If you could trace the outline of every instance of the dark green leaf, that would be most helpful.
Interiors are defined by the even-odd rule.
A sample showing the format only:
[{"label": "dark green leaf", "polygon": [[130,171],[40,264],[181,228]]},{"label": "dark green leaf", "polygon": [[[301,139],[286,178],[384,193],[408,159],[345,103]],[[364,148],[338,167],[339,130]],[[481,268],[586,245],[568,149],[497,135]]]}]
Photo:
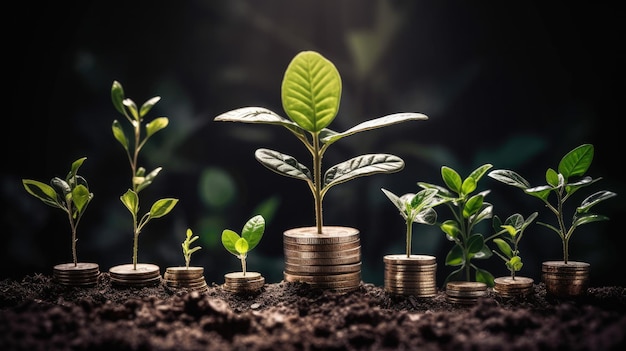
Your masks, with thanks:
[{"label": "dark green leaf", "polygon": [[115,81],[112,83],[111,94],[112,102],[117,111],[121,113],[121,114],[125,114],[124,106],[123,103],[124,97],[124,93],[122,85],[119,82]]},{"label": "dark green leaf", "polygon": [[566,180],[573,176],[581,176],[585,174],[592,162],[594,155],[594,148],[592,144],[583,144],[568,152],[561,160],[558,167],[559,173],[563,175]]},{"label": "dark green leaf", "polygon": [[23,179],[22,182],[26,191],[46,204],[52,207],[59,208],[64,209],[57,201],[57,194],[54,188],[47,184],[34,180],[27,179]]},{"label": "dark green leaf", "polygon": [[457,245],[454,245],[453,247],[448,253],[446,257],[445,264],[448,266],[459,266],[464,264],[465,262],[465,258],[463,254],[463,251],[461,247]]},{"label": "dark green leaf", "polygon": [[488,287],[493,287],[494,285],[494,279],[493,275],[489,272],[485,270],[477,268],[476,269],[476,281],[485,283]]},{"label": "dark green leaf", "polygon": [[469,238],[467,242],[467,247],[468,253],[473,254],[477,253],[478,252],[483,248],[484,242],[484,237],[480,234],[474,234],[469,237]]},{"label": "dark green leaf", "polygon": [[242,230],[242,237],[246,240],[248,247],[246,252],[251,250],[255,248],[261,239],[264,233],[265,229],[265,219],[260,215],[256,215],[246,222]]}]

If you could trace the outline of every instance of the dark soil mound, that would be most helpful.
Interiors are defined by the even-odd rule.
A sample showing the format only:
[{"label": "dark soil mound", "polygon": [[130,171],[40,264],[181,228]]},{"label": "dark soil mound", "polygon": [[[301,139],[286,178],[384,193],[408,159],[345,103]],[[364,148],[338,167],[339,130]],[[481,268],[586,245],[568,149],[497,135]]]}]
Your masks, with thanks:
[{"label": "dark soil mound", "polygon": [[573,300],[560,300],[547,297],[543,284],[535,284],[533,295],[523,298],[503,298],[490,291],[474,305],[466,306],[447,302],[443,291],[433,298],[390,295],[381,287],[363,283],[357,291],[343,294],[317,290],[299,283],[266,284],[262,291],[254,295],[238,295],[227,292],[219,285],[213,284],[206,293],[171,289],[164,285],[141,288],[112,288],[108,273],[102,273],[96,286],[87,288],[64,287],[45,275],[26,276],[21,282],[9,280],[0,281],[0,350],[314,350],[626,350],[626,304],[625,287],[590,288],[586,296]]}]

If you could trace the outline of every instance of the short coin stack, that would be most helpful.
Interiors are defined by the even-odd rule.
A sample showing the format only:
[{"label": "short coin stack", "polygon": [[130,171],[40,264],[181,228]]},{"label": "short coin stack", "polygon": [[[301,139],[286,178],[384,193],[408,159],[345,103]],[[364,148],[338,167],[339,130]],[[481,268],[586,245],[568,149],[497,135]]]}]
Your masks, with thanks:
[{"label": "short coin stack", "polygon": [[91,286],[96,284],[100,273],[98,264],[94,263],[80,263],[68,263],[55,265],[53,269],[53,278],[60,284],[68,286]]},{"label": "short coin stack", "polygon": [[481,297],[485,296],[487,289],[487,285],[481,282],[459,281],[451,281],[446,284],[446,297],[449,302],[460,304],[473,304]]},{"label": "short coin stack", "polygon": [[163,277],[163,281],[166,286],[173,288],[185,288],[196,291],[208,291],[208,287],[204,275],[203,276],[204,271],[203,267],[167,267]]},{"label": "short coin stack", "polygon": [[253,293],[259,291],[263,287],[265,283],[265,279],[260,273],[256,272],[246,272],[245,274],[242,272],[233,272],[225,274],[225,282],[223,286],[224,289],[233,293]]},{"label": "short coin stack", "polygon": [[152,264],[138,263],[135,270],[133,264],[125,264],[112,267],[109,271],[112,285],[122,287],[142,287],[158,285],[161,281],[160,269],[159,266]]},{"label": "short coin stack", "polygon": [[437,295],[436,280],[436,272],[437,266],[435,257],[428,255],[409,255],[398,254],[396,255],[385,255],[383,259],[385,267],[384,278],[384,287],[387,292],[403,295],[413,295],[417,297],[433,297]]},{"label": "short coin stack", "polygon": [[356,290],[361,282],[361,249],[359,232],[356,228],[325,226],[322,234],[318,234],[315,227],[297,228],[285,231],[283,236],[285,263],[284,278],[285,282],[304,282],[315,288],[328,289],[340,292],[347,292]]},{"label": "short coin stack", "polygon": [[530,278],[524,277],[499,277],[494,279],[494,292],[503,297],[524,296],[532,293],[534,280]]},{"label": "short coin stack", "polygon": [[570,261],[567,264],[562,261],[547,261],[542,264],[542,279],[546,286],[546,293],[559,297],[567,297],[583,295],[586,291],[588,286],[590,267],[590,263]]}]

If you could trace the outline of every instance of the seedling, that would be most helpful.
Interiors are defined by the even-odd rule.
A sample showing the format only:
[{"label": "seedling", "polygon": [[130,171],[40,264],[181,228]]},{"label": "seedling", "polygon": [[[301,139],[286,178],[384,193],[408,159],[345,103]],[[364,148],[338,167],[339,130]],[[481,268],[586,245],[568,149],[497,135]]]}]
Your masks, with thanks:
[{"label": "seedling", "polygon": [[436,189],[439,200],[446,204],[452,214],[453,218],[440,223],[440,229],[445,233],[448,240],[453,241],[454,245],[447,255],[445,265],[459,267],[448,275],[444,282],[444,286],[453,278],[464,275],[466,281],[471,281],[471,270],[475,271],[475,281],[482,282],[491,288],[494,284],[494,276],[486,270],[477,267],[471,260],[478,259],[486,259],[492,256],[492,252],[486,244],[493,236],[486,238],[480,233],[475,232],[477,224],[484,220],[492,218],[493,206],[484,200],[491,190],[486,190],[473,195],[479,181],[492,166],[491,164],[484,164],[473,171],[465,180],[452,168],[445,166],[441,167],[441,175],[446,187],[431,184],[423,182],[418,182],[419,186],[425,189]]},{"label": "seedling", "polygon": [[260,215],[256,215],[247,221],[242,230],[241,236],[235,231],[228,229],[223,230],[221,238],[224,247],[241,261],[243,275],[245,276],[246,272],[246,260],[248,252],[249,252],[257,246],[262,237],[265,230],[265,219]]},{"label": "seedling", "polygon": [[547,185],[531,187],[529,182],[513,170],[495,170],[490,172],[488,176],[503,183],[520,188],[527,194],[542,200],[546,207],[556,216],[557,226],[542,222],[536,222],[546,227],[558,234],[562,241],[563,255],[563,262],[567,264],[569,257],[569,242],[576,228],[584,224],[608,220],[608,217],[590,212],[591,208],[600,202],[618,195],[613,192],[604,190],[596,192],[584,199],[576,209],[571,222],[567,224],[564,217],[565,203],[572,195],[580,189],[589,186],[603,178],[594,179],[589,176],[584,176],[591,164],[594,156],[594,146],[590,144],[582,144],[569,152],[559,161],[558,172],[552,168],[548,168],[545,175]]},{"label": "seedling", "polygon": [[78,264],[76,247],[77,237],[77,228],[83,215],[94,195],[89,190],[88,184],[85,178],[77,174],[78,170],[87,157],[82,157],[73,162],[70,170],[65,179],[57,177],[52,178],[49,185],[35,180],[27,179],[22,179],[22,182],[27,192],[39,199],[47,205],[61,209],[67,214],[72,234],[72,243],[71,247],[74,266]]},{"label": "seedling", "polygon": [[383,192],[396,207],[399,211],[401,216],[405,219],[406,227],[406,255],[407,259],[411,256],[412,236],[413,223],[420,223],[430,225],[435,225],[437,218],[437,214],[433,207],[439,204],[438,199],[436,195],[438,191],[435,189],[425,189],[420,191],[416,194],[412,193],[405,194],[400,197],[382,187]]},{"label": "seedling", "polygon": [[404,168],[404,161],[399,157],[388,154],[369,154],[358,156],[331,167],[322,175],[322,159],[329,146],[343,138],[361,132],[412,120],[425,120],[429,118],[421,113],[398,113],[363,122],[343,132],[336,132],[327,128],[337,115],[341,98],[342,84],[340,75],[333,63],[315,51],[303,51],[296,55],[287,68],[282,82],[281,91],[282,106],[289,119],[283,117],[270,110],[260,107],[246,107],[233,110],[215,117],[214,121],[224,121],[279,125],[284,127],[296,136],[304,145],[311,155],[313,168],[312,172],[292,156],[268,149],[258,149],[255,153],[256,159],[265,167],[281,175],[306,181],[314,198],[316,227],[318,234],[322,234],[323,222],[322,202],[324,197],[331,187],[359,177],[380,173],[391,173],[399,171]]},{"label": "seedling", "polygon": [[125,97],[122,85],[114,80],[111,91],[113,106],[129,121],[133,131],[134,143],[131,145],[120,122],[114,120],[112,127],[114,137],[123,147],[126,152],[131,167],[132,181],[132,188],[128,189],[120,198],[122,202],[131,213],[133,220],[133,269],[136,269],[138,252],[138,237],[145,226],[152,219],[163,217],[171,211],[179,200],[174,198],[166,198],[158,200],[152,205],[150,211],[139,218],[139,192],[151,184],[163,167],[159,167],[146,174],[146,169],[137,165],[140,151],[150,137],[159,131],[167,127],[169,121],[167,117],[159,117],[145,125],[145,136],[142,137],[142,125],[144,118],[156,103],[161,99],[157,96],[148,100],[138,109],[134,101]]},{"label": "seedling", "polygon": [[503,224],[498,216],[493,216],[493,227],[496,232],[497,237],[493,239],[499,251],[491,250],[504,261],[507,268],[511,274],[511,278],[515,280],[515,273],[521,270],[523,263],[519,251],[519,243],[523,235],[524,231],[535,219],[539,215],[535,211],[525,220],[521,214],[514,214],[509,216]]},{"label": "seedling", "polygon": [[186,232],[186,238],[182,244],[181,243],[183,255],[185,259],[186,267],[188,270],[190,263],[191,255],[195,252],[201,249],[202,248],[198,246],[191,248],[191,244],[195,241],[199,239],[199,237],[197,236],[193,236],[193,232],[189,227]]}]

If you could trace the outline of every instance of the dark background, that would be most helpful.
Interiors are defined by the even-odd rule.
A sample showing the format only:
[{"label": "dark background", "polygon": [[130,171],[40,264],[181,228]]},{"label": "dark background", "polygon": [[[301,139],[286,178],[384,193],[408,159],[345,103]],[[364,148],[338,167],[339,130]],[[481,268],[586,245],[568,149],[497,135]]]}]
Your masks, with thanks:
[{"label": "dark background", "polygon": [[[156,95],[162,98],[146,120],[167,115],[171,124],[148,141],[139,163],[149,169],[164,167],[154,183],[141,193],[142,214],[158,198],[175,197],[181,200],[172,213],[149,223],[139,238],[139,262],[156,263],[161,267],[185,265],[180,246],[189,227],[200,237],[201,250],[192,256],[192,265],[205,267],[207,282],[223,283],[223,274],[240,269],[238,260],[222,247],[219,237],[225,227],[239,232],[246,221],[256,213],[266,214],[267,228],[261,244],[248,255],[248,270],[259,271],[272,283],[283,279],[282,231],[292,227],[314,225],[313,201],[305,182],[273,174],[255,161],[253,151],[263,146],[287,153],[310,165],[308,153],[286,129],[273,126],[213,122],[216,115],[243,106],[264,106],[283,115],[280,99],[281,78],[290,60],[301,50],[316,50],[335,63],[343,79],[341,110],[330,128],[341,132],[365,120],[397,112],[420,112],[430,116],[428,121],[409,122],[352,136],[332,145],[324,160],[324,168],[363,153],[392,153],[404,158],[407,167],[399,173],[360,178],[331,189],[324,201],[325,224],[353,226],[361,230],[363,281],[383,285],[383,254],[404,253],[404,221],[380,190],[381,186],[397,194],[418,191],[417,181],[441,184],[440,166],[451,166],[464,176],[483,163],[516,170],[534,185],[543,185],[546,168],[556,168],[562,155],[582,143],[594,143],[597,153],[588,175],[604,179],[586,191],[611,190],[619,194],[595,208],[612,219],[578,228],[571,242],[570,259],[592,263],[593,285],[625,285],[626,278],[622,271],[624,207],[620,201],[626,192],[623,169],[624,33],[624,7],[597,2],[405,1],[310,1],[192,0],[188,1],[73,1],[38,4],[21,2],[3,13],[4,92],[3,97],[2,246],[0,254],[0,278],[17,278],[34,273],[51,274],[53,265],[71,261],[69,224],[63,212],[47,206],[25,192],[20,181],[23,177],[47,182],[54,176],[64,177],[75,159],[88,157],[80,170],[95,196],[78,228],[78,261],[99,263],[101,271],[132,261],[132,221],[118,197],[130,186],[130,170],[124,151],[110,133],[114,118],[126,122],[111,105],[110,90],[113,80],[121,81],[127,96],[139,104]],[[534,224],[526,232],[520,248],[525,265],[519,274],[539,280],[541,261],[562,259],[560,238],[545,228]],[[521,191],[486,178],[479,183],[479,190],[492,189],[487,198],[499,217],[540,211],[539,221],[552,222],[552,218],[539,200],[524,195]],[[451,271],[443,262],[452,245],[436,227],[415,225],[413,252],[437,255],[439,282]],[[499,277],[509,273],[496,256],[477,264]],[[585,194],[570,201],[571,212]],[[450,215],[446,208],[439,209],[440,220]]]}]

